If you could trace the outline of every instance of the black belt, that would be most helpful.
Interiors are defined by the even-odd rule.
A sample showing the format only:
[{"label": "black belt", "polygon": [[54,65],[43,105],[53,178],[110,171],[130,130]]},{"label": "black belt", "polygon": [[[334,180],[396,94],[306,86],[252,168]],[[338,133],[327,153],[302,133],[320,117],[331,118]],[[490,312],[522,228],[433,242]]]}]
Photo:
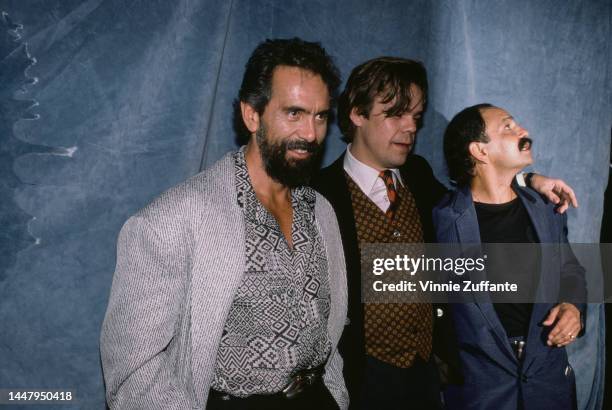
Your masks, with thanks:
[{"label": "black belt", "polygon": [[304,369],[294,374],[286,387],[280,392],[272,394],[258,394],[245,397],[237,397],[225,392],[221,392],[213,389],[210,390],[209,397],[218,400],[233,400],[237,401],[244,400],[262,400],[260,401],[270,400],[274,401],[279,400],[290,400],[299,396],[317,383],[322,383],[322,379],[324,372],[324,366],[311,369]]}]

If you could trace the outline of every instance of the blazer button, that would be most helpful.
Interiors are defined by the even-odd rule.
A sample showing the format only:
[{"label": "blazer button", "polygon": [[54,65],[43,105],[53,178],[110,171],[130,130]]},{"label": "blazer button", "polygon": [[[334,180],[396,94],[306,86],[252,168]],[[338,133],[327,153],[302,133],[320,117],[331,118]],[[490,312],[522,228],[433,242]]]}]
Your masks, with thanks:
[{"label": "blazer button", "polygon": [[436,312],[436,316],[438,317],[442,317],[444,313],[443,309],[439,308],[437,308]]},{"label": "blazer button", "polygon": [[396,229],[393,233],[393,236],[396,237],[400,237],[401,235],[402,234],[398,231]]}]

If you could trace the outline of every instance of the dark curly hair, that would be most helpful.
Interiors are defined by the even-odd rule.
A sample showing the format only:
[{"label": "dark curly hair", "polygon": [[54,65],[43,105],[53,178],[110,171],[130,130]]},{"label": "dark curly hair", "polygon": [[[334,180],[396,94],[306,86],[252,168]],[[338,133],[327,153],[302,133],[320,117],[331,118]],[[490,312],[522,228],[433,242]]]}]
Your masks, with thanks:
[{"label": "dark curly hair", "polygon": [[485,134],[486,125],[481,113],[483,109],[495,107],[487,103],[482,103],[466,108],[454,116],[448,125],[444,134],[443,146],[450,179],[457,185],[462,186],[469,184],[473,176],[474,160],[469,151],[469,145],[473,142],[489,142],[489,137]]},{"label": "dark curly hair", "polygon": [[394,105],[384,113],[388,116],[400,115],[408,111],[412,104],[412,96],[409,88],[413,84],[421,89],[425,106],[428,89],[427,73],[423,65],[417,61],[395,57],[379,57],[365,62],[353,69],[338,102],[338,124],[345,140],[349,142],[353,140],[355,130],[355,126],[350,118],[351,111],[356,108],[358,114],[368,117],[376,97],[380,97],[383,105],[395,99]]},{"label": "dark curly hair", "polygon": [[247,62],[238,97],[234,102],[234,126],[238,135],[243,142],[251,136],[243,121],[240,110],[240,102],[249,103],[261,116],[271,97],[272,79],[275,68],[279,66],[285,66],[296,67],[310,71],[320,76],[327,87],[331,99],[330,103],[334,103],[340,83],[339,71],[330,57],[320,43],[308,42],[296,37],[291,39],[268,39],[258,45]]}]

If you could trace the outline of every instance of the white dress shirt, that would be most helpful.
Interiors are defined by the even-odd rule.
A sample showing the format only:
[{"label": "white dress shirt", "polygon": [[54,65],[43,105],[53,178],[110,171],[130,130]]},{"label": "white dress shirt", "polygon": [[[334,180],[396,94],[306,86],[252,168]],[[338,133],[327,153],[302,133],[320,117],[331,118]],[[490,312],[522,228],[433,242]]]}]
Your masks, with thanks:
[{"label": "white dress shirt", "polygon": [[[343,163],[343,168],[352,179],[367,197],[371,200],[384,212],[386,212],[390,204],[387,194],[387,190],[383,180],[378,176],[381,172],[363,163],[354,157],[350,152],[351,144],[349,144],[347,148]],[[397,189],[398,180],[404,186],[399,170],[395,168],[391,170],[395,185]]]}]

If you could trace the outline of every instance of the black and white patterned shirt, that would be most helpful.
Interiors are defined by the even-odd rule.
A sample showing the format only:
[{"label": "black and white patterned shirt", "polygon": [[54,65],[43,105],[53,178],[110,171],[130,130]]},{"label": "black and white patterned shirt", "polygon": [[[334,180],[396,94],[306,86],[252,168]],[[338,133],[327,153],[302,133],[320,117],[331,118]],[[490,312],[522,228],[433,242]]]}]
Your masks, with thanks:
[{"label": "black and white patterned shirt", "polygon": [[293,250],[290,248],[276,220],[257,198],[250,181],[244,157],[244,146],[235,155],[238,202],[243,211],[245,223],[246,255],[246,272],[235,296],[223,332],[218,352],[215,371],[211,387],[219,391],[242,397],[254,394],[269,394],[281,391],[290,382],[290,376],[298,370],[320,366],[327,360],[330,348],[327,326],[330,309],[330,296],[326,252],[315,223],[315,193],[310,187],[299,187],[291,191],[293,212],[292,233]]}]

